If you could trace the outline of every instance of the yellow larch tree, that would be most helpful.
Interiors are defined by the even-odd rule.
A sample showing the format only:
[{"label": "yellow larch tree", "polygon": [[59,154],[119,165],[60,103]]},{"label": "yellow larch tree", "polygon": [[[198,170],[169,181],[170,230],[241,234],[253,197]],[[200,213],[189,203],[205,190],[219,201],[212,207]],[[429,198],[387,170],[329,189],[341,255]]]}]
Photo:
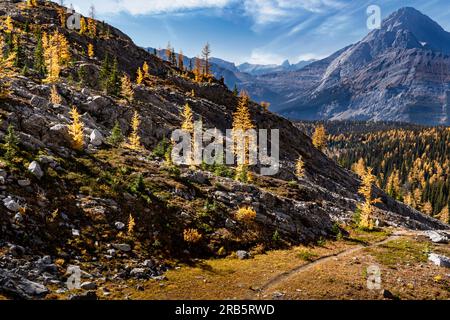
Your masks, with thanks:
[{"label": "yellow larch tree", "polygon": [[30,9],[31,8],[37,7],[38,3],[37,4],[37,0],[27,0],[27,5]]},{"label": "yellow larch tree", "polygon": [[312,138],[313,145],[318,149],[322,151],[326,146],[327,140],[327,136],[325,128],[323,125],[318,125],[315,129],[315,131]]},{"label": "yellow larch tree", "polygon": [[181,115],[182,119],[182,122],[181,129],[187,132],[192,133],[194,130],[194,125],[192,109],[190,107],[188,103],[186,103],[186,104]]},{"label": "yellow larch tree", "polygon": [[303,160],[303,157],[300,155],[296,163],[295,172],[295,173],[298,178],[300,178],[304,177],[305,169],[305,164]]},{"label": "yellow larch tree", "polygon": [[129,216],[128,225],[128,235],[132,235],[134,233],[135,225],[136,225],[134,217],[130,214]]},{"label": "yellow larch tree", "polygon": [[134,150],[138,150],[142,148],[140,141],[139,130],[140,123],[140,119],[139,115],[137,111],[135,111],[132,119],[131,124],[132,131],[128,139],[129,141],[128,145],[130,149]]},{"label": "yellow larch tree", "polygon": [[379,198],[375,199],[372,198],[372,191],[373,185],[376,181],[376,177],[372,173],[373,169],[368,167],[362,179],[362,183],[360,188],[357,192],[364,197],[365,201],[362,205],[359,206],[360,212],[360,216],[359,227],[365,229],[372,230],[374,227],[373,215],[374,211],[374,204],[382,201]]},{"label": "yellow larch tree", "polygon": [[96,38],[97,34],[97,28],[96,21],[92,18],[88,18],[87,28],[88,30],[89,36],[92,38]]},{"label": "yellow larch tree", "polygon": [[134,92],[130,78],[126,75],[122,75],[124,76],[121,79],[121,94],[127,101],[131,103],[134,99]]},{"label": "yellow larch tree", "polygon": [[84,125],[81,120],[80,114],[79,114],[77,109],[74,105],[70,113],[72,119],[72,123],[69,127],[69,133],[72,139],[72,147],[76,150],[82,150],[84,145],[84,135],[83,133],[84,129]]},{"label": "yellow larch tree", "polygon": [[141,68],[139,67],[137,71],[137,75],[136,82],[138,85],[142,84],[144,79],[143,73]]},{"label": "yellow larch tree", "polygon": [[421,211],[425,214],[430,215],[432,215],[433,211],[433,207],[431,203],[431,202],[428,201],[423,204],[422,209]]},{"label": "yellow larch tree", "polygon": [[449,212],[449,207],[447,204],[442,210],[439,215],[440,220],[444,223],[448,224],[450,223]]},{"label": "yellow larch tree", "polygon": [[84,35],[88,30],[86,20],[84,17],[81,17],[80,22],[80,29],[79,33],[80,35]]},{"label": "yellow larch tree", "polygon": [[48,36],[45,32],[42,37],[42,41],[44,50],[44,56],[47,72],[48,70],[47,78],[43,81],[46,83],[53,83],[58,81],[60,74],[62,66],[67,65],[70,61],[71,58],[68,41],[65,36],[57,31],[55,31],[52,35]]},{"label": "yellow larch tree", "polygon": [[[245,135],[246,131],[256,128],[252,122],[249,107],[250,98],[244,90],[240,96],[237,108],[233,115],[232,135],[235,154],[238,160],[237,164],[236,177],[240,180],[246,180],[251,176],[248,172],[249,158],[250,147],[253,142],[250,136]],[[244,141],[240,141],[242,138],[242,134],[244,134]]]},{"label": "yellow larch tree", "polygon": [[366,166],[365,162],[363,158],[360,158],[357,162],[352,165],[352,169],[358,176],[363,177],[366,171]]},{"label": "yellow larch tree", "polygon": [[4,26],[6,33],[12,33],[14,30],[14,24],[12,19],[11,16],[7,16],[4,23]]},{"label": "yellow larch tree", "polygon": [[4,53],[5,43],[4,38],[0,33],[0,99],[6,98],[10,93],[10,78],[14,76],[15,74],[14,66],[14,62],[16,58],[16,53],[11,53],[8,57],[4,57]]},{"label": "yellow larch tree", "polygon": [[182,121],[181,125],[181,129],[191,135],[191,151],[189,155],[187,155],[188,159],[188,165],[192,165],[194,161],[193,152],[192,152],[195,146],[194,135],[193,136],[194,130],[194,118],[192,110],[189,105],[190,104],[186,103],[181,114]]},{"label": "yellow larch tree", "polygon": [[50,100],[52,104],[61,104],[62,100],[61,97],[58,92],[56,85],[54,85],[51,87]]},{"label": "yellow larch tree", "polygon": [[94,48],[93,44],[89,43],[88,46],[88,57],[92,59],[92,57],[93,59],[95,55]]},{"label": "yellow larch tree", "polygon": [[149,71],[149,66],[147,62],[144,62],[143,65],[142,69],[143,73],[143,76],[144,80],[149,80],[150,76]]}]

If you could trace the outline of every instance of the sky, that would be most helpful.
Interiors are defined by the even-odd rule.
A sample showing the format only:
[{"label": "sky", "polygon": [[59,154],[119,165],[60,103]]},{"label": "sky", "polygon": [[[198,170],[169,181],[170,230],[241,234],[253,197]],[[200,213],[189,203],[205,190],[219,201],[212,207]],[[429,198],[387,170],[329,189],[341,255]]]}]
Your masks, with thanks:
[{"label": "sky", "polygon": [[199,55],[205,43],[209,41],[214,56],[238,64],[246,62],[257,64],[280,64],[287,59],[292,63],[304,60],[323,58],[344,47],[360,40],[370,31],[367,26],[367,8],[371,5],[378,5],[381,10],[381,17],[385,18],[394,11],[405,6],[411,6],[423,12],[439,23],[445,30],[450,30],[450,3],[446,0],[368,0],[209,0],[65,0],[66,5],[72,3],[76,11],[87,14],[90,6],[94,3],[97,19],[105,21],[129,35],[137,45],[145,47],[166,48],[169,41],[177,52],[181,49],[186,56],[193,57]]}]

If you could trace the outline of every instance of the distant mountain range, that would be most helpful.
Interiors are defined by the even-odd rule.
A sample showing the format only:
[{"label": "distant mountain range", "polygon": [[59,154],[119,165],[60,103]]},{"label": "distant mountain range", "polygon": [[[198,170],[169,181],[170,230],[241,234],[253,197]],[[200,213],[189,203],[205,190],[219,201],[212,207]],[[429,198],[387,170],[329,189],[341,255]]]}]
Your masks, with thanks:
[{"label": "distant mountain range", "polygon": [[233,63],[215,58],[211,59],[212,69],[216,77],[224,77],[225,82],[230,89],[236,86],[249,92],[253,100],[258,102],[267,101],[271,103],[271,110],[292,119],[301,120],[354,120],[399,121],[430,125],[450,125],[450,34],[430,18],[413,8],[405,7],[391,14],[382,24],[381,28],[371,31],[367,36],[357,43],[344,48],[324,59],[316,61],[302,61],[297,64],[292,65],[287,61],[281,65],[254,65],[247,63],[237,66]]}]

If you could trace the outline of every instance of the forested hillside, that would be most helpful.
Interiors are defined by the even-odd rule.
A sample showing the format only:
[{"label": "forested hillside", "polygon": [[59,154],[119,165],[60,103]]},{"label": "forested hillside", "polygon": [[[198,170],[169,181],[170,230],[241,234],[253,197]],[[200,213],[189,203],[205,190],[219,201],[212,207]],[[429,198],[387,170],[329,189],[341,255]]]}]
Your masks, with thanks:
[{"label": "forested hillside", "polygon": [[[450,199],[450,127],[426,127],[408,124],[385,122],[363,122],[340,121],[336,122],[325,122],[324,124],[329,134],[328,154],[343,167],[357,171],[364,167],[372,167],[377,178],[377,184],[389,194],[399,200],[425,213],[438,217],[444,216],[448,218],[448,207]],[[315,125],[312,121],[298,124],[298,126],[310,135]]]}]

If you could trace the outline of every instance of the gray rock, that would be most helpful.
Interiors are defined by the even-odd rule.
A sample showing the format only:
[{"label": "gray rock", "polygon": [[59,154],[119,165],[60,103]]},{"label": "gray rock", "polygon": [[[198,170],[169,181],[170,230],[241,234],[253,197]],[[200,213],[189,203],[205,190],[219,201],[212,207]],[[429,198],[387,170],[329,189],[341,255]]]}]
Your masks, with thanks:
[{"label": "gray rock", "polygon": [[5,170],[1,169],[0,170],[0,177],[7,178],[7,172]]},{"label": "gray rock", "polygon": [[19,203],[10,197],[7,197],[7,198],[3,200],[4,205],[7,209],[11,211],[16,212],[20,209],[20,207]]},{"label": "gray rock", "polygon": [[131,246],[127,244],[123,243],[121,244],[115,244],[111,245],[116,249],[124,252],[128,252],[131,251]]},{"label": "gray rock", "polygon": [[189,173],[185,173],[180,176],[192,182],[200,184],[205,184],[209,182],[209,180],[206,174],[201,171],[194,171],[196,172]]},{"label": "gray rock", "polygon": [[19,257],[25,254],[25,248],[21,246],[17,245],[12,245],[9,249],[10,254],[16,257]]},{"label": "gray rock", "polygon": [[34,296],[40,296],[48,293],[50,291],[42,284],[25,279],[22,279],[22,280],[18,285],[19,288],[29,295]]},{"label": "gray rock", "polygon": [[90,143],[95,146],[100,146],[103,142],[104,139],[102,134],[96,129],[94,129],[90,135]]},{"label": "gray rock", "polygon": [[444,234],[437,231],[428,231],[424,233],[429,237],[432,242],[437,243],[448,243],[448,237]]},{"label": "gray rock", "polygon": [[130,271],[130,275],[137,278],[145,278],[147,276],[146,269],[144,268],[134,268]]},{"label": "gray rock", "polygon": [[19,186],[24,187],[30,186],[31,185],[31,181],[28,179],[21,179],[23,180],[18,180],[17,182]]},{"label": "gray rock", "polygon": [[249,259],[251,256],[249,252],[242,250],[240,250],[236,252],[236,254],[238,258],[238,259],[242,260]]},{"label": "gray rock", "polygon": [[31,99],[30,103],[33,107],[38,108],[44,108],[48,106],[49,102],[49,101],[41,97],[37,96],[33,96]]},{"label": "gray rock", "polygon": [[32,161],[28,167],[28,170],[39,179],[41,179],[42,178],[44,174],[38,162],[34,161],[33,162]]},{"label": "gray rock", "polygon": [[82,288],[80,289],[89,290],[96,290],[98,285],[93,282],[83,282],[80,287]]},{"label": "gray rock", "polygon": [[141,264],[145,267],[149,268],[153,268],[154,266],[154,262],[151,260],[146,260]]},{"label": "gray rock", "polygon": [[21,212],[20,214],[19,212],[15,214],[14,219],[15,221],[19,223],[23,222],[23,218],[21,214]]},{"label": "gray rock", "polygon": [[450,268],[450,258],[440,255],[434,253],[430,253],[432,254],[429,254],[428,260],[432,262],[436,265],[442,267]]}]

